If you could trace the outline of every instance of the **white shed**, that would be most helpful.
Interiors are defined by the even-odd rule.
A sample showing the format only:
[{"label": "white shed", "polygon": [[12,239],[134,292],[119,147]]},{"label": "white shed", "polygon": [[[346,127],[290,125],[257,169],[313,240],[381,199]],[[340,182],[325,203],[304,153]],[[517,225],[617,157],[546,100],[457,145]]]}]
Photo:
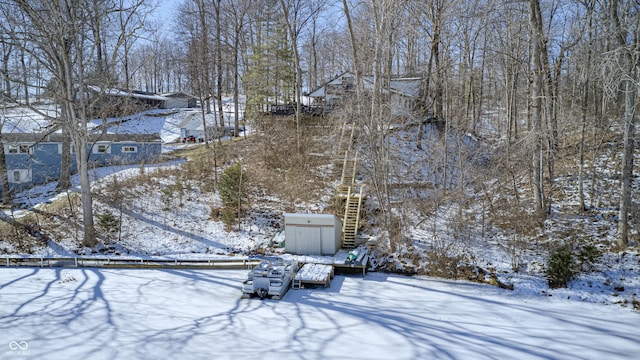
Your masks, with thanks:
[{"label": "white shed", "polygon": [[333,214],[308,214],[284,213],[285,225],[285,247],[287,252],[300,255],[334,255],[341,246],[342,234],[342,225],[340,220]]}]

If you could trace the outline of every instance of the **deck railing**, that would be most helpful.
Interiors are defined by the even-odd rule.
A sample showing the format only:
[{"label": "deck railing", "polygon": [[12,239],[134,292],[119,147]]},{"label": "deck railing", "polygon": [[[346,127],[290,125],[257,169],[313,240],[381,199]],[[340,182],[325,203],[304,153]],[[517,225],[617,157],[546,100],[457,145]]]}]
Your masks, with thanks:
[{"label": "deck railing", "polygon": [[0,257],[0,266],[9,267],[73,268],[84,268],[88,267],[101,268],[161,268],[216,269],[250,269],[259,263],[260,259],[251,259],[247,258],[237,259],[167,259],[145,258],[123,258],[101,257],[9,257]]}]

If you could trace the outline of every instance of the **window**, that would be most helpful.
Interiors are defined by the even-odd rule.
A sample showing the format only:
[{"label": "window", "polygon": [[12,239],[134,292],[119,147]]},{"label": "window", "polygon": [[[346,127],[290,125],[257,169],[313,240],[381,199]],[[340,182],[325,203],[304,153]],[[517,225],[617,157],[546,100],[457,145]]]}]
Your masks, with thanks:
[{"label": "window", "polygon": [[32,148],[30,145],[26,144],[8,144],[6,153],[11,154],[28,154],[33,153]]},{"label": "window", "polygon": [[[75,149],[74,144],[68,144],[70,145],[69,149],[69,153],[72,154],[76,153],[75,152]],[[58,143],[57,145],[58,149],[58,154],[62,154],[63,145],[62,143]]]},{"label": "window", "polygon": [[21,183],[30,182],[31,180],[31,171],[28,169],[16,169],[14,170],[8,171],[8,181],[11,183]]},{"label": "window", "polygon": [[111,153],[111,149],[110,144],[106,143],[102,143],[104,144],[95,144],[93,147],[93,153],[96,154],[109,154]]},{"label": "window", "polygon": [[123,150],[121,150],[125,153],[137,153],[137,146],[123,146]]}]

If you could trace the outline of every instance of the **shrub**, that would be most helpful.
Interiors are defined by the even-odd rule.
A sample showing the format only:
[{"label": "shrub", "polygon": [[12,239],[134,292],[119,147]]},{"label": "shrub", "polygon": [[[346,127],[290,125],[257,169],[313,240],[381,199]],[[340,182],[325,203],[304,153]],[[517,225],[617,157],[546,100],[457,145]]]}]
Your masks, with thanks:
[{"label": "shrub", "polygon": [[595,245],[590,244],[583,246],[580,250],[578,254],[578,258],[580,265],[580,270],[589,270],[593,268],[595,261],[596,263],[601,256],[601,252]]},{"label": "shrub", "polygon": [[219,180],[218,189],[224,207],[222,215],[223,219],[223,222],[229,226],[241,215],[243,206],[248,202],[247,198],[246,183],[246,176],[242,169],[241,162],[237,162],[226,168]]},{"label": "shrub", "polygon": [[573,251],[572,246],[568,244],[564,244],[551,252],[547,262],[547,269],[546,273],[548,282],[550,288],[561,288],[566,287],[568,282],[572,279],[576,272],[576,260]]},{"label": "shrub", "polygon": [[227,229],[231,229],[237,217],[237,213],[233,209],[229,208],[224,208],[222,211],[222,220],[225,225],[226,225]]},{"label": "shrub", "polygon": [[110,234],[118,232],[120,227],[119,219],[115,215],[109,211],[106,211],[105,213],[97,215],[98,220],[98,224],[105,233]]},{"label": "shrub", "polygon": [[240,162],[237,162],[226,168],[219,180],[218,189],[222,202],[225,207],[237,207],[239,203],[241,204],[245,202],[245,197],[246,197],[244,189],[246,185],[246,177],[242,170],[242,166]]}]

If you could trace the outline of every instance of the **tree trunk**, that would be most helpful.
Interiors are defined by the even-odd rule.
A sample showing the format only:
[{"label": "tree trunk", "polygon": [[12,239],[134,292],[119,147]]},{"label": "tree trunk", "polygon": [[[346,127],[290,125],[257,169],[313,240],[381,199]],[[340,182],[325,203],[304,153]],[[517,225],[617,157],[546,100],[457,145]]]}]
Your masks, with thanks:
[{"label": "tree trunk", "polygon": [[593,4],[588,1],[584,2],[587,12],[588,23],[587,40],[587,52],[582,77],[581,75],[582,85],[581,89],[582,93],[581,104],[581,127],[580,134],[579,157],[579,173],[578,177],[579,181],[579,197],[580,207],[582,211],[586,210],[584,185],[585,163],[585,148],[587,121],[587,116],[589,100],[589,88],[591,76],[591,59],[593,48],[592,38],[593,32]]},{"label": "tree trunk", "polygon": [[236,30],[234,37],[234,137],[237,137],[239,133],[239,98],[240,94],[239,87],[239,54],[240,50],[239,46],[240,42],[240,33],[243,27],[239,26]]},{"label": "tree trunk", "polygon": [[360,66],[360,60],[358,56],[357,45],[354,28],[352,22],[349,8],[346,0],[342,0],[343,6],[343,10],[346,18],[347,24],[350,40],[350,48],[352,55],[352,65],[355,77],[356,101],[356,107],[359,114],[360,110],[361,99],[361,86],[362,84]]},{"label": "tree trunk", "polygon": [[634,140],[635,128],[635,114],[637,85],[634,83],[634,79],[638,79],[638,71],[636,65],[632,63],[632,56],[626,52],[625,56],[625,64],[631,68],[629,74],[633,78],[625,80],[625,110],[623,126],[624,128],[624,137],[623,141],[624,145],[622,164],[621,183],[621,191],[618,233],[618,244],[622,247],[628,247],[628,234],[629,230],[628,217],[632,193],[631,182],[632,176],[635,144]]},{"label": "tree trunk", "polygon": [[[291,14],[287,5],[283,0],[279,0],[282,9],[287,30],[291,43],[291,47],[293,52],[295,72],[294,93],[296,105],[295,110],[297,151],[299,155],[302,151],[301,136],[301,97],[302,75],[298,46],[298,30],[296,26],[298,21],[300,20],[297,13]],[[294,15],[294,22],[292,22],[290,16]]]},{"label": "tree trunk", "polygon": [[[62,138],[61,161],[60,170],[59,175],[57,189],[64,191],[68,190],[71,186],[71,181],[70,177],[71,171],[71,140],[69,136],[69,131],[64,125],[61,130],[62,130]],[[63,118],[66,116],[64,112],[62,113]]]},{"label": "tree trunk", "polygon": [[6,162],[4,146],[4,142],[2,138],[2,132],[3,124],[4,123],[0,122],[0,175],[2,186],[2,205],[9,205],[12,203],[12,199],[9,186],[7,169],[6,166]]},{"label": "tree trunk", "polygon": [[217,106],[219,117],[219,127],[224,130],[224,110],[222,102],[223,83],[222,45],[222,20],[220,8],[221,4],[221,0],[215,0],[213,1],[216,23],[216,61],[217,89],[216,94]]},{"label": "tree trunk", "polygon": [[623,124],[623,153],[620,185],[621,189],[618,228],[618,245],[623,248],[628,246],[629,219],[628,219],[631,202],[632,190],[631,186],[635,145],[634,139],[635,133],[635,119],[637,87],[640,83],[640,76],[639,72],[640,62],[639,58],[640,52],[640,22],[636,19],[632,28],[622,28],[621,18],[625,16],[634,16],[630,12],[629,8],[623,5],[622,8],[629,12],[621,15],[618,8],[619,4],[618,0],[614,0],[610,5],[610,19],[613,26],[613,36],[617,47],[616,52],[618,64],[614,64],[622,73],[622,84],[624,88],[624,100],[625,106]]},{"label": "tree trunk", "polygon": [[81,201],[82,205],[83,225],[83,240],[82,244],[87,247],[94,247],[97,243],[96,234],[93,215],[91,185],[88,166],[89,148],[86,136],[76,136],[74,142],[76,145],[76,161],[78,165],[78,170],[80,181]]},{"label": "tree trunk", "polygon": [[536,200],[537,211],[545,211],[544,186],[544,165],[542,123],[542,116],[543,108],[542,97],[543,95],[542,90],[544,78],[544,73],[542,57],[544,52],[542,48],[544,44],[542,30],[542,20],[539,16],[540,13],[538,0],[529,0],[529,18],[532,36],[533,84],[531,95],[532,125],[532,131],[533,147],[532,156],[534,191],[534,196]]}]

